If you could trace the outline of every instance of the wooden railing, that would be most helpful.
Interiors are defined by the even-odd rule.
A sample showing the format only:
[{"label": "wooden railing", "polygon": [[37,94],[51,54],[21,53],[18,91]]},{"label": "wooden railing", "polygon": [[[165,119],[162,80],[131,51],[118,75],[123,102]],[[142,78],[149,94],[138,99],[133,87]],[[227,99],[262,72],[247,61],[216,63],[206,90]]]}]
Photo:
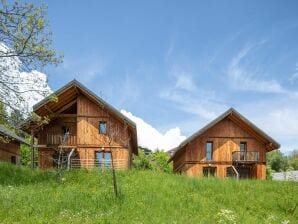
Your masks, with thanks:
[{"label": "wooden railing", "polygon": [[[71,159],[70,162],[70,168],[78,168],[97,169],[95,168],[103,169],[107,169],[112,168],[112,161],[110,160],[103,160],[99,161],[95,159]],[[121,170],[122,169],[126,169],[128,166],[128,161],[124,159],[117,159],[113,161],[114,168],[117,169]]]},{"label": "wooden railing", "polygon": [[245,152],[241,151],[236,151],[232,153],[232,161],[235,162],[258,162],[259,160],[259,152],[255,151],[249,151]]},{"label": "wooden railing", "polygon": [[[62,145],[63,141],[64,135],[54,134],[47,134],[47,145]],[[75,135],[69,134],[65,141],[63,145],[72,146],[76,145],[77,143],[77,136]]]}]

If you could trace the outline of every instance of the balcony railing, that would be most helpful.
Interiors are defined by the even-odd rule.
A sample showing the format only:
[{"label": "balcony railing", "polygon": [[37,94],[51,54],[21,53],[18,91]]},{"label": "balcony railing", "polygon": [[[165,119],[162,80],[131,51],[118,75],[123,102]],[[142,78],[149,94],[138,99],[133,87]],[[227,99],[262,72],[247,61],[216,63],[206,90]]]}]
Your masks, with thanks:
[{"label": "balcony railing", "polygon": [[236,151],[232,153],[232,161],[235,162],[258,162],[259,160],[259,152],[255,151],[249,151],[245,152],[241,151]]},{"label": "balcony railing", "polygon": [[66,137],[64,142],[63,143],[64,135],[58,134],[47,134],[47,145],[60,145],[73,146],[77,144],[77,137],[76,135],[68,134],[68,136]]},{"label": "balcony railing", "polygon": [[[98,168],[101,169],[107,169],[112,168],[112,161],[110,160],[103,160],[99,161],[95,159],[71,159],[70,162],[70,168],[81,168],[94,169]],[[117,159],[113,161],[114,168],[119,170],[124,169],[128,167],[128,161],[124,159]]]}]

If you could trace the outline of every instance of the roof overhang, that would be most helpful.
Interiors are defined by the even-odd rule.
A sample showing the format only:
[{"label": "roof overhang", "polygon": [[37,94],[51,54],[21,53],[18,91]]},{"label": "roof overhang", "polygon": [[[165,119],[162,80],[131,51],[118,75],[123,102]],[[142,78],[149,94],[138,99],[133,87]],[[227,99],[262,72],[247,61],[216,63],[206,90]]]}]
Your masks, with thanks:
[{"label": "roof overhang", "polygon": [[8,129],[2,125],[0,125],[0,135],[12,140],[17,142],[20,143],[24,144],[29,145],[25,140],[26,139],[24,139]]}]

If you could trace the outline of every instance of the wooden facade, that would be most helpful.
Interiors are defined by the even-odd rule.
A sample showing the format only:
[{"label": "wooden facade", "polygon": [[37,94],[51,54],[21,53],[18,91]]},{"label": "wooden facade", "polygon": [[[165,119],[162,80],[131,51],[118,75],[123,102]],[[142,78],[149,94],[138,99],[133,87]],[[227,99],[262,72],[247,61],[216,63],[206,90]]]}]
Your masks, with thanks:
[{"label": "wooden facade", "polygon": [[23,144],[27,144],[24,139],[18,136],[14,133],[4,127],[5,126],[0,125],[0,162],[5,162],[15,164],[20,164],[21,155],[20,154],[20,145]]},{"label": "wooden facade", "polygon": [[213,176],[222,177],[237,176],[241,178],[266,179],[266,152],[279,148],[279,144],[254,125],[235,110],[232,108],[192,136],[181,143],[169,160],[173,162],[173,168],[175,173],[184,173],[190,176]]},{"label": "wooden facade", "polygon": [[[106,161],[113,159],[114,167],[120,169],[125,169],[129,168],[133,153],[137,155],[137,133],[135,123],[130,120],[110,105],[97,96],[77,81],[74,80],[54,93],[59,100],[53,102],[49,97],[38,104],[34,106],[34,112],[41,116],[46,116],[50,117],[50,122],[46,125],[39,127],[29,122],[23,128],[29,133],[32,128],[34,131],[34,135],[38,140],[38,155],[39,167],[45,169],[55,167],[55,157],[59,149],[63,148],[66,158],[74,148],[75,152],[69,159],[71,167],[80,167],[91,168],[104,165],[101,161],[105,160],[110,166],[110,161]],[[105,124],[105,133],[100,133],[100,123]],[[63,139],[67,131],[67,138]]]}]

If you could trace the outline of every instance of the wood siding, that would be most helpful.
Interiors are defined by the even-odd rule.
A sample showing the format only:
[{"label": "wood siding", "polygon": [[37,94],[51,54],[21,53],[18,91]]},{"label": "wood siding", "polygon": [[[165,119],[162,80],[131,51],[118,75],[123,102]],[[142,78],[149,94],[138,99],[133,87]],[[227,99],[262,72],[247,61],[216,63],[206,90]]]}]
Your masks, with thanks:
[{"label": "wood siding", "polygon": [[[259,153],[259,160],[255,164],[251,165],[252,173],[251,178],[266,179],[266,173],[265,167],[266,159],[266,146],[244,130],[227,117],[189,143],[182,149],[185,153],[184,157],[177,155],[174,159],[174,167],[178,167],[184,161],[186,165],[184,169],[186,174],[192,176],[202,176],[203,167],[207,167],[209,166],[216,167],[216,175],[219,177],[226,177],[226,168],[232,165],[232,153],[240,150],[240,142],[246,142],[247,146],[247,152],[253,151]],[[212,161],[206,161],[206,142],[210,141],[213,142],[213,146]],[[175,170],[173,171],[179,172],[180,170]]]},{"label": "wood siding", "polygon": [[63,137],[63,131],[62,127],[67,127],[69,128],[70,136],[73,136],[71,141],[70,141],[68,145],[76,145],[77,133],[77,126],[76,121],[77,121],[76,117],[65,117],[61,118],[57,117],[59,118],[53,118],[48,125],[44,126],[38,133],[37,138],[38,136],[38,144],[41,145],[56,145],[56,146],[61,144],[61,137]]},{"label": "wood siding", "polygon": [[8,142],[9,143],[1,142],[0,140],[0,161],[11,163],[11,160],[12,156],[15,156],[16,160],[16,164],[19,164],[20,162],[20,143],[12,141]]},{"label": "wood siding", "polygon": [[[39,168],[46,169],[53,167],[53,155],[61,143],[60,136],[63,136],[63,126],[69,127],[71,140],[68,141],[63,147],[69,151],[74,147],[78,159],[81,159],[80,163],[82,167],[88,167],[84,165],[84,161],[91,160],[95,160],[95,152],[103,150],[108,151],[112,151],[114,161],[123,161],[120,168],[124,169],[129,168],[132,154],[130,135],[133,135],[125,122],[112,114],[108,109],[82,94],[77,94],[76,103],[76,114],[67,114],[57,115],[51,120],[49,124],[44,127],[37,133],[39,149]],[[99,122],[103,121],[107,123],[107,134],[99,134]]]},{"label": "wood siding", "polygon": [[[113,146],[114,147],[124,147],[128,148],[129,144],[129,140],[128,129],[124,122],[117,119],[109,113],[106,109],[95,104],[90,100],[81,94],[78,98],[78,108],[77,127],[78,145],[91,146],[97,145],[105,147]],[[107,122],[107,134],[99,134],[99,121]]]}]

